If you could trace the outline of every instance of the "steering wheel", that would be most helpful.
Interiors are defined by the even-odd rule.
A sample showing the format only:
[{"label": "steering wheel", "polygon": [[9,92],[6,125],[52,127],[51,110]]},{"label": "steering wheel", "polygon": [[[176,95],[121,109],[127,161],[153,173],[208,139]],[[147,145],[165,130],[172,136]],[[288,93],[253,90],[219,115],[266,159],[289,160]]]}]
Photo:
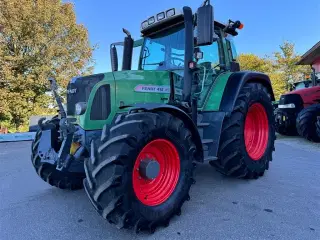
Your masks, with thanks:
[{"label": "steering wheel", "polygon": [[203,62],[198,65],[205,67],[207,71],[211,69],[212,67],[212,66],[211,62]]},{"label": "steering wheel", "polygon": [[[184,64],[184,59],[182,59],[175,57],[171,57],[171,60],[172,64],[176,66],[180,66]],[[175,60],[182,62],[181,63],[177,64],[176,65]]]}]

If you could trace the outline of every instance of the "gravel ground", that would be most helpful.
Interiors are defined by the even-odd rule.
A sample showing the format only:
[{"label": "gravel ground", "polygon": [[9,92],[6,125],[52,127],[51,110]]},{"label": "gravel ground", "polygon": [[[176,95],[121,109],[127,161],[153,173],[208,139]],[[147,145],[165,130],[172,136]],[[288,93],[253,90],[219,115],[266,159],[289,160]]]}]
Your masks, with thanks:
[{"label": "gravel ground", "polygon": [[183,206],[182,215],[173,219],[168,228],[159,228],[154,235],[143,234],[137,235],[127,230],[118,230],[112,227],[99,216],[92,207],[83,190],[73,192],[63,191],[49,186],[37,176],[30,162],[30,142],[0,143],[0,240],[22,240],[35,239],[56,240],[75,239],[79,240],[92,239],[122,239],[234,239],[238,240],[245,239],[291,239],[320,239],[320,144],[313,144],[301,138],[290,138],[279,136],[276,142],[276,151],[269,170],[261,179],[251,181],[232,179],[223,177],[207,164],[197,167],[196,176],[197,183],[191,189],[191,200]]}]

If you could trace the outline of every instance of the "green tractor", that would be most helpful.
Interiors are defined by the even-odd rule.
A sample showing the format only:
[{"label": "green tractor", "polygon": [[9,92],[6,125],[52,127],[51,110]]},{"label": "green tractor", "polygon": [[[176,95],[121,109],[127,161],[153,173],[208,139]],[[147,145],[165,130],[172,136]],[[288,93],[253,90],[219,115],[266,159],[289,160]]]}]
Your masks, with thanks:
[{"label": "green tractor", "polygon": [[[60,188],[77,189],[83,185],[92,204],[102,217],[119,228],[132,228],[137,232],[147,230],[153,232],[160,226],[168,226],[171,218],[175,215],[180,215],[183,202],[190,200],[189,192],[191,185],[195,183],[193,173],[197,163],[209,163],[222,174],[238,178],[256,179],[263,175],[269,166],[274,148],[275,135],[273,107],[274,96],[269,77],[263,73],[251,72],[242,72],[236,60],[235,48],[231,39],[243,25],[238,21],[230,21],[226,25],[213,20],[213,9],[209,1],[205,1],[194,15],[190,7],[183,7],[182,11],[173,8],[150,17],[141,24],[142,40],[134,41],[127,29],[124,42],[111,44],[112,72],[73,79],[68,86],[67,109],[65,113],[59,97],[55,92],[56,87],[52,78],[52,88],[60,108],[60,115],[46,122],[39,121],[40,128],[32,146],[32,161],[39,176],[50,184]],[[141,48],[138,70],[131,70],[133,50],[136,46]],[[122,70],[118,71],[118,60],[117,49],[119,45],[123,46]]]}]

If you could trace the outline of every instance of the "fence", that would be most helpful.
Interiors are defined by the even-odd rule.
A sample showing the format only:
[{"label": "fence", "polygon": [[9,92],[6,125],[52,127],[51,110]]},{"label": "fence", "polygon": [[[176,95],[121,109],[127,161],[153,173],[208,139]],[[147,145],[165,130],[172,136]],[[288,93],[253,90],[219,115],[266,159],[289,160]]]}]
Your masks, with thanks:
[{"label": "fence", "polygon": [[0,142],[8,142],[25,141],[32,141],[34,138],[36,133],[34,132],[27,132],[23,133],[16,133],[0,134]]}]

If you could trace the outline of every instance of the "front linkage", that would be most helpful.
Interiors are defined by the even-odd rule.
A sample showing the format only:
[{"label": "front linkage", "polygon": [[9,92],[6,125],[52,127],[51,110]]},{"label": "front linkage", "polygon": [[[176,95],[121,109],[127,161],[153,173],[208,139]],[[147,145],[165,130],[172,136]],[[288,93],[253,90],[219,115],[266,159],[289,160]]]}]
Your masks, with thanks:
[{"label": "front linkage", "polygon": [[77,128],[74,123],[76,119],[72,118],[67,118],[67,115],[62,105],[61,99],[57,93],[57,86],[56,81],[52,78],[50,78],[51,89],[53,93],[59,108],[59,115],[48,121],[42,118],[38,121],[39,129],[32,144],[32,162],[39,176],[45,181],[52,185],[60,188],[75,189],[82,188],[82,180],[84,177],[84,171],[83,164],[85,151],[85,147],[80,145],[81,135],[77,134]]},{"label": "front linkage", "polygon": [[[62,171],[66,171],[83,172],[83,164],[77,164],[77,166],[71,165],[72,162],[77,162],[73,160],[80,160],[84,153],[85,147],[79,144],[81,137],[76,134],[77,130],[75,125],[76,119],[74,118],[68,118],[64,108],[63,107],[61,99],[57,92],[57,84],[54,78],[49,78],[50,85],[59,109],[59,113],[61,117],[59,124],[59,131],[58,129],[59,134],[58,139],[54,139],[50,138],[52,140],[62,142],[58,153],[56,153],[56,160],[57,170]],[[71,144],[74,143],[75,147]],[[77,148],[77,146],[81,146]]]},{"label": "front linkage", "polygon": [[[77,144],[80,139],[81,138],[78,138],[76,134],[75,134],[77,130],[75,125],[73,124],[74,120],[75,119],[69,118],[62,118],[59,123],[60,128],[59,132],[60,132],[59,140],[62,142],[61,147],[58,154],[57,163],[57,169],[61,171],[66,171],[71,170],[70,167],[72,162],[76,162],[73,160],[80,160],[85,150],[84,146],[80,146],[74,153],[75,148],[72,148],[72,143]],[[78,165],[82,167],[79,168],[80,172],[83,172],[83,167],[82,164]],[[74,154],[70,154],[72,151]]]}]

